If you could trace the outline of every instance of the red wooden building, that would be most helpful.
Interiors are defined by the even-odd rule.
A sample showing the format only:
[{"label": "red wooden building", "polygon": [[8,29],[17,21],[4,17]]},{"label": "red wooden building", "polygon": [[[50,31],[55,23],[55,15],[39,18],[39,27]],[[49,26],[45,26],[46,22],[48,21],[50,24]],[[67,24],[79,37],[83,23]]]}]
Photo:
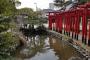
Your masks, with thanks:
[{"label": "red wooden building", "polygon": [[58,32],[62,33],[63,30],[64,34],[68,35],[69,37],[71,34],[72,38],[74,38],[78,40],[78,37],[81,33],[82,38],[82,42],[85,44],[88,44],[90,47],[90,20],[89,22],[90,16],[90,3],[86,3],[85,5],[80,5],[77,7],[67,11],[59,12],[49,12],[48,18],[49,20],[49,29],[52,30],[52,29]]}]

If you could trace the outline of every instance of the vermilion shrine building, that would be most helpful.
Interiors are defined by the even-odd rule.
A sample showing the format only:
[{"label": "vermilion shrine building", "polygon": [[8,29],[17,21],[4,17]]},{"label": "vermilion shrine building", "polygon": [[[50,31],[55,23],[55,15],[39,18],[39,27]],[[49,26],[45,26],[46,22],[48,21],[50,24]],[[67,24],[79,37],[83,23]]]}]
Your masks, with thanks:
[{"label": "vermilion shrine building", "polygon": [[49,20],[49,28],[50,30],[54,30],[60,33],[62,33],[62,32],[68,36],[70,36],[71,34],[72,38],[74,38],[78,40],[78,37],[81,32],[82,39],[82,43],[86,44],[90,46],[90,3],[86,3],[85,5],[80,5],[74,8],[67,11],[57,12],[49,12],[48,18]]}]

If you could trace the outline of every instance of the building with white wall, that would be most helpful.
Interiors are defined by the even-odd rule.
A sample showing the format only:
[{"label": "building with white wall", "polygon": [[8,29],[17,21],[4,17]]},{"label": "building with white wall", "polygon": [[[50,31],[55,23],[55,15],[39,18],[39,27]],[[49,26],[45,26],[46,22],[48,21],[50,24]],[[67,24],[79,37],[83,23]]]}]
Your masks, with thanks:
[{"label": "building with white wall", "polygon": [[53,12],[55,10],[49,9],[44,9],[41,11],[42,17],[43,18],[48,18],[47,14],[48,16],[48,12]]}]

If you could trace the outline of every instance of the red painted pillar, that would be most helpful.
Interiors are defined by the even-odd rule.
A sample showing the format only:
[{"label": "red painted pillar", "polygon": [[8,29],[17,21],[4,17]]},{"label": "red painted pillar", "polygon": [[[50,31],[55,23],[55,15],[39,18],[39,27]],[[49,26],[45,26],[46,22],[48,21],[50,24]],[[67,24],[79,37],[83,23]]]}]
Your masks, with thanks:
[{"label": "red painted pillar", "polygon": [[84,15],[82,18],[82,42],[84,42]]},{"label": "red painted pillar", "polygon": [[59,14],[57,14],[55,15],[56,27],[56,31],[60,32],[59,31]]},{"label": "red painted pillar", "polygon": [[[89,28],[88,33],[89,31],[88,38],[88,46],[90,46],[90,21],[88,21],[89,25],[88,24]],[[87,3],[86,4],[86,5],[88,13],[87,14],[89,15],[86,15],[90,17],[90,10],[87,8],[90,8],[90,2],[89,2]]]},{"label": "red painted pillar", "polygon": [[76,9],[75,14],[75,24],[74,28],[75,32],[74,31],[75,35],[75,39],[79,40],[78,39],[78,35],[79,23],[79,18],[78,13],[79,13]]},{"label": "red painted pillar", "polygon": [[65,32],[67,35],[67,19],[66,21],[67,17],[65,15]]},{"label": "red painted pillar", "polygon": [[87,33],[87,20],[86,16],[87,18],[86,11],[85,9],[84,12],[82,19],[82,39],[83,43],[87,44],[86,43]]},{"label": "red painted pillar", "polygon": [[77,19],[76,28],[76,38],[78,41],[79,29],[80,28],[79,25],[80,25],[79,22],[79,13],[77,9],[77,16],[76,21]]},{"label": "red painted pillar", "polygon": [[73,39],[73,14],[71,12],[71,27],[72,37]]},{"label": "red painted pillar", "polygon": [[59,17],[59,32],[62,33],[62,26],[63,28],[62,21],[62,14],[60,14]]},{"label": "red painted pillar", "polygon": [[55,18],[55,22],[53,23],[55,23],[54,27],[57,32],[57,30],[58,26],[56,25],[58,24],[57,21],[58,21],[57,14],[55,12],[53,17]]},{"label": "red painted pillar", "polygon": [[71,13],[68,14],[70,14],[69,19],[69,34],[71,31]]},{"label": "red painted pillar", "polygon": [[78,6],[81,8],[79,9],[83,11],[80,12],[83,13],[82,16],[82,42],[86,44],[87,36],[87,5],[85,4],[86,5],[82,5]]},{"label": "red painted pillar", "polygon": [[75,31],[74,30],[75,38],[76,40],[76,32],[77,26],[76,28],[77,24],[76,26],[77,22],[77,17],[75,13],[75,23],[74,27]]},{"label": "red painted pillar", "polygon": [[70,35],[70,15],[68,11],[67,20],[67,33],[69,37]]},{"label": "red painted pillar", "polygon": [[52,15],[51,17],[50,12],[48,17],[49,21],[49,29],[52,30]]},{"label": "red painted pillar", "polygon": [[67,13],[66,11],[65,18],[65,30],[67,35],[68,29],[67,30],[68,27],[67,22],[68,24],[67,17]]},{"label": "red painted pillar", "polygon": [[90,20],[89,22],[89,31],[88,42],[88,46],[90,46]]},{"label": "red painted pillar", "polygon": [[76,19],[75,14],[76,16],[75,11],[72,11],[72,38],[75,38],[75,31],[76,27],[75,29],[76,23],[75,17]]},{"label": "red painted pillar", "polygon": [[68,12],[66,16],[68,18],[66,19],[67,23],[66,22],[67,26],[67,34],[69,31],[69,27],[68,29],[69,25],[69,21],[68,17],[69,19]]},{"label": "red painted pillar", "polygon": [[66,24],[65,20],[66,16],[65,18],[65,13],[63,13],[63,17],[64,15],[63,19],[63,23],[64,27],[63,25],[64,33],[65,35],[66,30],[65,29],[66,27],[65,22]]},{"label": "red painted pillar", "polygon": [[69,36],[71,33],[71,24],[72,26],[71,21],[71,14],[70,12],[69,21]]},{"label": "red painted pillar", "polygon": [[74,13],[74,37],[76,40],[76,27],[77,19],[76,21],[77,16],[76,15],[76,11],[74,11],[75,15]]},{"label": "red painted pillar", "polygon": [[72,38],[74,38],[75,28],[75,17],[73,15],[72,22]]}]

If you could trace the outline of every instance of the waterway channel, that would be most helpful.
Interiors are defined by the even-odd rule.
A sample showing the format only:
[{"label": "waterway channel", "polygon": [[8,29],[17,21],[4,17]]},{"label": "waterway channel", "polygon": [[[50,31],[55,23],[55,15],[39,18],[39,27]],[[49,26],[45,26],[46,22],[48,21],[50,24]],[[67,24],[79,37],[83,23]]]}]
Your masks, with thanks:
[{"label": "waterway channel", "polygon": [[83,60],[83,57],[71,46],[67,45],[67,43],[62,41],[63,40],[52,36],[45,36],[47,35],[43,36],[40,36],[36,35],[38,36],[33,36],[28,38],[27,45],[28,46],[22,46],[21,48],[17,49],[14,56],[15,60]]}]

